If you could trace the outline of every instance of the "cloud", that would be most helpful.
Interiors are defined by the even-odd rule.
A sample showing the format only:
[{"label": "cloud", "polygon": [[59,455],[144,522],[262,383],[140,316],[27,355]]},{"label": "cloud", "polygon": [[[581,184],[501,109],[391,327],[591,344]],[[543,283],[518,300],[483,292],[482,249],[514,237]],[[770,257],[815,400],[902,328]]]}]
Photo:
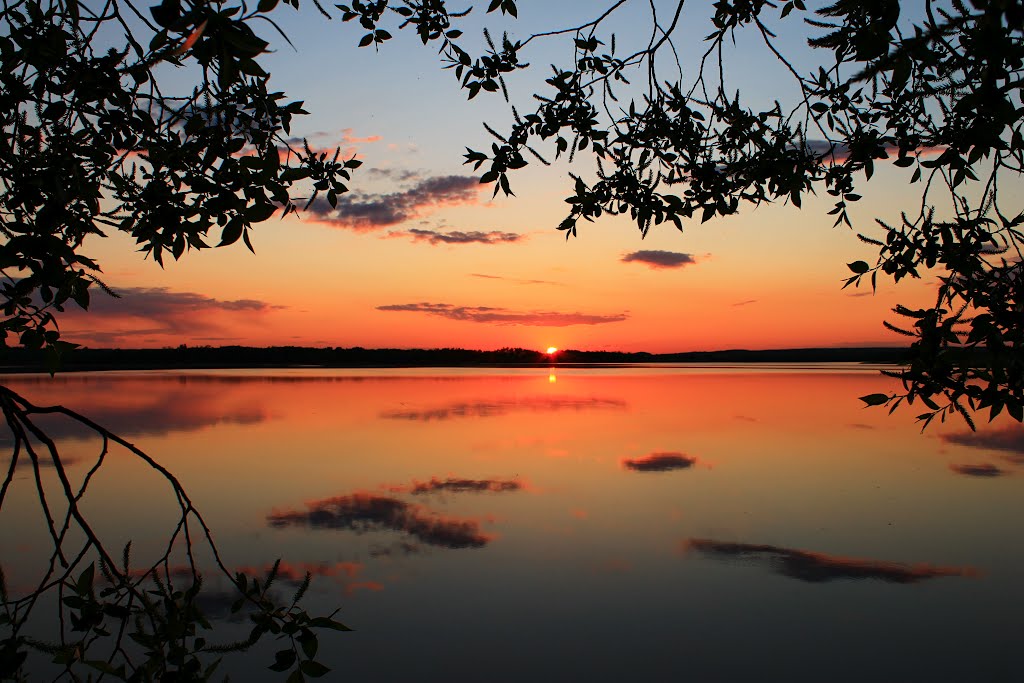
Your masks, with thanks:
[{"label": "cloud", "polygon": [[[341,561],[332,564],[324,563],[303,563],[293,564],[282,560],[278,565],[276,580],[294,586],[299,586],[304,582],[307,574],[316,579],[326,578],[343,587],[345,595],[351,596],[356,590],[364,589],[378,591],[383,590],[384,586],[376,581],[358,580],[365,566],[362,562]],[[240,572],[261,579],[268,576],[273,566],[268,564],[261,568],[245,566],[236,568],[234,572]]]},{"label": "cloud", "polygon": [[[304,563],[292,564],[286,561],[282,561],[278,564],[277,579],[297,584],[303,582],[307,573],[314,577],[323,577],[356,579],[364,568],[364,564],[357,562],[338,562],[333,564],[321,563]],[[245,566],[235,568],[235,572],[240,572],[262,579],[268,575],[273,565],[266,565],[260,568]]]},{"label": "cloud", "polygon": [[[85,462],[82,458],[71,456],[64,456],[62,453],[59,458],[60,465],[65,469],[76,466]],[[15,468],[20,466],[27,473],[32,471],[33,466],[30,457],[26,454],[21,454]],[[47,469],[55,469],[56,465],[51,457],[39,457],[37,461],[40,468]],[[10,456],[0,458],[0,469],[6,473],[9,469],[11,462]],[[13,442],[9,432],[0,436],[0,445],[6,447]],[[51,431],[44,428],[44,430],[50,438],[55,438]],[[38,419],[45,416],[40,416],[32,418],[38,424],[44,421]]]},{"label": "cloud", "polygon": [[563,283],[543,280],[517,278],[501,276],[476,273],[471,273],[470,275],[477,278],[504,281],[519,284],[529,285],[540,284],[547,285],[564,286]]},{"label": "cloud", "polygon": [[[808,151],[823,160],[827,157],[838,163],[844,163],[850,156],[849,149],[846,145],[839,143],[831,143],[825,140],[807,140],[805,144]],[[945,147],[920,147],[918,151],[922,157],[934,156],[940,154],[944,151]],[[891,145],[886,145],[885,149],[892,160],[897,156],[899,151],[898,147]]]},{"label": "cloud", "polygon": [[690,254],[659,250],[640,250],[625,255],[621,258],[621,262],[635,262],[644,264],[652,268],[659,269],[679,268],[695,264],[697,260]]},{"label": "cloud", "polygon": [[696,463],[697,458],[676,452],[655,452],[639,458],[629,459],[622,459],[623,468],[639,472],[663,472],[689,468]]},{"label": "cloud", "polygon": [[419,421],[423,422],[440,421],[456,418],[499,416],[518,411],[529,412],[554,412],[562,410],[572,410],[577,411],[593,409],[625,410],[627,403],[619,399],[609,399],[592,397],[584,398],[539,397],[537,398],[522,398],[492,401],[461,402],[430,408],[399,410],[383,412],[379,416],[384,419]]},{"label": "cloud", "polygon": [[477,202],[480,184],[473,176],[448,175],[423,179],[411,188],[403,191],[381,194],[349,193],[338,198],[337,207],[331,207],[324,196],[318,196],[304,213],[313,216],[314,221],[338,227],[367,231],[401,223],[427,214],[441,207]]},{"label": "cloud", "polygon": [[440,516],[423,507],[394,498],[371,493],[357,492],[353,494],[306,503],[308,511],[294,511],[274,512],[266,518],[272,527],[306,526],[316,529],[337,529],[350,530],[360,533],[371,531],[399,531],[429,545],[455,549],[462,548],[482,547],[492,540],[492,536],[482,533],[478,520],[449,518]]},{"label": "cloud", "polygon": [[165,335],[193,338],[197,335],[220,333],[225,318],[259,316],[284,307],[253,299],[223,300],[192,292],[174,291],[164,287],[149,288],[139,287],[115,288],[120,297],[116,299],[94,289],[88,312],[73,307],[68,309],[61,321],[65,337],[74,341],[99,345],[116,344],[130,337]]},{"label": "cloud", "polygon": [[1001,476],[1007,474],[1007,471],[1001,469],[990,463],[985,463],[981,464],[949,464],[950,470],[958,474],[975,477],[985,477],[992,478]]},{"label": "cloud", "polygon": [[765,563],[775,572],[788,577],[811,583],[820,583],[836,580],[872,579],[891,583],[908,584],[939,577],[977,577],[979,573],[974,568],[944,567],[922,564],[906,564],[832,556],[820,553],[768,545],[725,542],[706,539],[690,539],[682,544],[682,551],[694,550],[709,556],[730,559],[748,559]]},{"label": "cloud", "polygon": [[374,167],[361,172],[376,178],[384,178],[396,182],[405,182],[413,180],[418,180],[422,177],[421,172],[404,169],[378,168]]},{"label": "cloud", "polygon": [[1024,455],[1024,425],[1009,424],[999,429],[975,432],[965,432],[939,436],[943,441],[972,448],[989,450],[1006,451],[1017,454]]},{"label": "cloud", "polygon": [[407,556],[419,554],[423,552],[422,546],[406,541],[400,541],[386,546],[374,545],[369,549],[370,556],[375,558],[382,557]]},{"label": "cloud", "polygon": [[[85,414],[111,431],[122,436],[163,435],[179,432],[197,431],[218,424],[253,425],[268,419],[265,407],[253,403],[248,393],[236,391],[227,383],[198,377],[186,378],[156,375],[139,378],[123,377],[116,379],[86,374],[70,373],[51,378],[18,377],[15,387],[34,391],[50,389],[58,394],[60,404]],[[59,415],[41,415],[34,419],[54,439],[75,438],[96,438],[96,433],[78,422]],[[9,432],[0,434],[0,444],[9,443]]]},{"label": "cloud", "polygon": [[445,232],[421,229],[409,229],[409,230],[389,233],[387,237],[408,237],[414,242],[426,242],[432,245],[445,244],[492,244],[513,243],[525,239],[524,235],[518,233],[495,231],[484,232],[480,231],[453,231]]},{"label": "cloud", "polygon": [[117,299],[103,295],[93,296],[89,310],[91,314],[100,314],[109,313],[153,318],[158,320],[169,317],[180,323],[172,313],[187,310],[194,313],[195,309],[233,311],[260,312],[275,308],[262,301],[250,299],[222,300],[192,292],[176,292],[164,287],[150,288],[129,287],[116,289],[121,298]]},{"label": "cloud", "polygon": [[497,493],[523,490],[524,486],[520,480],[507,480],[491,479],[479,480],[449,477],[443,480],[433,477],[427,482],[414,481],[410,486],[391,489],[395,491],[404,491],[414,495],[421,495],[441,492],[446,493],[482,493],[486,492]]},{"label": "cloud", "polygon": [[376,310],[387,311],[425,313],[454,320],[489,324],[555,327],[578,325],[592,325],[621,322],[629,317],[623,313],[608,315],[585,314],[577,312],[570,313],[543,311],[512,311],[503,308],[455,306],[451,304],[421,302],[423,303],[398,304],[378,306]]},{"label": "cloud", "polygon": [[733,303],[732,306],[736,307],[740,307],[745,306],[756,303],[760,300],[752,299],[742,301]]},{"label": "cloud", "polygon": [[305,136],[292,136],[283,141],[289,146],[302,146],[303,140],[314,142],[319,146],[325,146],[336,147],[346,145],[380,142],[383,138],[379,135],[355,136],[353,128],[349,127],[344,129],[315,131]]},{"label": "cloud", "polygon": [[382,141],[382,136],[374,135],[361,137],[353,135],[353,128],[346,128],[339,131],[317,131],[305,137],[293,136],[285,140],[285,145],[278,148],[279,155],[282,161],[288,158],[290,148],[303,152],[307,145],[311,151],[317,154],[325,153],[332,158],[336,150],[340,148],[339,159],[350,159],[358,155],[360,145]]}]

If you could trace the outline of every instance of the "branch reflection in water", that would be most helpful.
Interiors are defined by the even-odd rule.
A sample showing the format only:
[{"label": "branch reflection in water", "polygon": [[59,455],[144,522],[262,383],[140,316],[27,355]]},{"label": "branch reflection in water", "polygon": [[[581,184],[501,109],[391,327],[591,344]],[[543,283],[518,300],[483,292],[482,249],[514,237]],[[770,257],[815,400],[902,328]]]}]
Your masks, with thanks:
[{"label": "branch reflection in water", "polygon": [[[316,660],[319,630],[349,630],[331,617],[312,617],[298,605],[312,578],[309,572],[285,600],[271,588],[281,573],[281,565],[275,562],[261,579],[226,567],[206,521],[176,477],[143,451],[84,415],[60,406],[37,407],[4,385],[0,387],[0,404],[9,432],[11,455],[0,492],[0,514],[15,482],[32,479],[52,550],[33,587],[8,586],[5,574],[0,570],[0,679],[37,678],[49,659],[56,679],[65,676],[73,680],[105,674],[131,680],[190,680],[211,677],[224,654],[247,650],[269,634],[286,634],[289,640],[276,653],[270,669],[322,675],[329,669]],[[88,490],[117,447],[144,463],[165,482],[179,512],[161,552],[145,560],[141,568],[133,568],[131,540],[115,555],[88,514]],[[91,467],[77,483],[73,483],[54,437],[39,425],[39,417],[59,417],[75,425],[65,434],[79,434],[85,429],[100,439],[100,448]],[[253,625],[247,637],[233,642],[216,642],[211,620],[220,611],[243,616]],[[205,559],[229,590],[205,591],[201,564]],[[48,614],[54,627],[36,635],[47,618]],[[30,477],[16,476],[26,467]]]},{"label": "branch reflection in water", "polygon": [[845,579],[871,579],[894,583],[913,583],[939,577],[976,577],[980,574],[976,569],[968,567],[940,567],[927,564],[905,564],[882,561],[834,556],[816,552],[770,545],[729,542],[706,539],[690,539],[682,545],[683,550],[695,550],[705,555],[726,559],[749,560],[763,562],[782,575],[811,583],[817,583]]},{"label": "branch reflection in water", "polygon": [[[113,415],[119,405],[138,406],[148,453],[177,477],[216,534],[228,572],[264,576],[278,553],[284,557],[270,591],[286,601],[313,575],[304,605],[344,606],[343,622],[359,628],[328,648],[322,636],[317,658],[352,679],[390,681],[522,680],[755,680],[782,669],[794,679],[872,680],[881,666],[895,680],[1012,680],[1018,664],[1013,652],[1024,550],[1012,540],[1024,509],[1022,463],[1012,460],[1021,433],[996,421],[971,438],[960,424],[934,425],[923,436],[914,423],[860,409],[856,397],[879,390],[877,374],[857,368],[701,368],[561,368],[555,384],[548,369],[285,370],[68,376],[55,382],[12,378],[8,385],[39,403],[60,402],[88,414]],[[134,539],[130,571],[138,579],[168,548],[152,529],[175,530],[181,510],[161,475],[118,445],[92,480],[80,508],[116,559],[126,539]],[[47,565],[40,546],[51,541],[36,495],[32,461],[22,457],[3,508],[0,542],[9,587],[33,591],[25,567]],[[193,522],[196,567],[205,569],[197,605],[215,629],[197,631],[210,642],[245,639],[253,623],[231,612],[237,587],[214,565]],[[95,462],[101,439],[67,435],[59,453],[75,489]],[[274,653],[259,646],[247,657],[226,657],[216,674],[238,680],[263,680]],[[190,563],[179,540],[163,571],[183,594],[192,584]],[[48,493],[62,490],[52,463],[38,468]],[[60,625],[53,616],[49,633],[22,634],[55,639]],[[58,530],[65,510],[50,505]],[[184,405],[193,389],[202,410]],[[56,605],[39,600],[35,615]],[[984,477],[987,463],[1003,473]]]}]

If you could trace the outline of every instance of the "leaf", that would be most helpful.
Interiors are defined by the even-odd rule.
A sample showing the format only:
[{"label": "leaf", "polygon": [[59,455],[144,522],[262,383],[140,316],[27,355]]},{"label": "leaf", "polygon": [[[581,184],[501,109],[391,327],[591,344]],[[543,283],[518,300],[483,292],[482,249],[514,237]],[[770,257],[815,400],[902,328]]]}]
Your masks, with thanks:
[{"label": "leaf", "polygon": [[274,212],[278,211],[278,207],[276,207],[271,204],[254,204],[246,210],[246,219],[251,223],[258,223],[262,222],[274,214]]},{"label": "leaf", "polygon": [[275,653],[275,662],[268,667],[271,670],[278,672],[283,672],[288,670],[296,662],[296,655],[294,651],[290,649],[284,649]]},{"label": "leaf", "polygon": [[862,274],[868,272],[870,268],[869,264],[863,261],[855,261],[847,264],[848,268],[853,272],[858,274]]},{"label": "leaf", "polygon": [[352,629],[339,622],[327,617],[316,617],[310,620],[309,625],[315,628],[326,628],[338,631],[352,631]]},{"label": "leaf", "polygon": [[124,667],[115,668],[112,665],[105,661],[99,660],[83,660],[83,664],[103,673],[123,678],[124,674]]},{"label": "leaf", "polygon": [[309,660],[301,662],[300,667],[301,672],[313,678],[319,678],[330,672],[330,668],[316,661]]},{"label": "leaf", "polygon": [[301,646],[303,651],[307,658],[311,659],[315,658],[318,648],[318,640],[316,635],[311,631],[303,629],[297,638],[297,639]]},{"label": "leaf", "polygon": [[221,235],[221,242],[216,246],[220,247],[232,244],[240,238],[244,227],[244,221],[238,216],[234,216],[223,229]]},{"label": "leaf", "polygon": [[286,167],[281,172],[279,178],[282,182],[292,182],[308,178],[312,173],[310,169],[305,167]]},{"label": "leaf", "polygon": [[886,404],[890,399],[890,397],[884,394],[876,393],[859,397],[859,400],[863,401],[867,406],[877,406]]},{"label": "leaf", "polygon": [[91,564],[82,571],[77,580],[75,587],[76,592],[80,595],[89,595],[92,591],[95,574],[95,563],[89,563]]}]

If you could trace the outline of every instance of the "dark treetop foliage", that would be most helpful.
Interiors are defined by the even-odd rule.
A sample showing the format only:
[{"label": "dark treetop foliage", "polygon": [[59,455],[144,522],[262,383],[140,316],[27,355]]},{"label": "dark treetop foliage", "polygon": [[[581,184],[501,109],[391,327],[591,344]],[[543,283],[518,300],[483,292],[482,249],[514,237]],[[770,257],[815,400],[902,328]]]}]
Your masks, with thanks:
[{"label": "dark treetop foliage", "polygon": [[[524,166],[538,144],[552,144],[555,155],[590,153],[599,163],[593,182],[576,177],[570,212],[558,228],[576,236],[579,221],[627,212],[644,235],[654,225],[667,222],[682,230],[686,222],[736,213],[742,205],[781,201],[800,207],[803,195],[823,190],[834,199],[834,225],[852,226],[848,207],[860,199],[856,186],[871,179],[878,162],[906,169],[909,184],[920,187],[920,200],[895,219],[878,220],[880,235],[857,234],[879,250],[876,263],[852,262],[846,286],[868,280],[873,289],[880,273],[897,281],[938,269],[935,305],[919,311],[897,306],[898,321],[885,326],[912,339],[912,363],[903,371],[887,373],[902,379],[904,394],[864,396],[866,404],[896,406],[919,399],[929,409],[917,417],[925,423],[958,411],[973,427],[969,411],[986,409],[992,418],[1005,409],[1017,421],[1024,419],[1024,307],[1020,186],[1024,155],[1021,93],[1024,59],[1021,4],[1009,0],[900,3],[895,0],[840,0],[810,13],[802,1],[722,0],[714,4],[713,26],[700,64],[681,64],[673,42],[686,22],[683,1],[669,3],[663,21],[651,4],[649,45],[633,54],[618,55],[606,26],[628,2],[609,3],[607,11],[574,30],[575,60],[568,68],[554,67],[547,91],[531,113],[514,112],[515,122],[488,154],[470,150],[466,157],[499,190],[510,193],[509,172]],[[761,40],[790,74],[800,96],[794,103],[758,108],[747,107],[741,93],[727,92],[723,53],[730,40]],[[820,68],[801,75],[784,55],[769,23],[805,21],[809,45],[821,51]],[[503,68],[518,68],[516,54],[534,38],[505,46]],[[626,102],[615,95],[631,79],[642,79],[641,94]],[[901,18],[901,9],[918,14],[916,19]],[[1000,182],[1012,186],[1000,195]]]},{"label": "dark treetop foliage", "polygon": [[[569,214],[558,228],[574,236],[581,221],[628,212],[643,234],[660,222],[682,227],[769,201],[799,204],[807,193],[824,192],[834,198],[834,223],[851,225],[848,208],[880,162],[904,168],[921,197],[900,216],[879,221],[880,233],[861,237],[879,250],[877,262],[853,261],[846,285],[938,273],[935,305],[925,309],[895,308],[899,320],[885,325],[913,339],[913,363],[899,373],[905,393],[864,397],[868,404],[925,403],[924,419],[982,409],[1024,418],[1020,225],[1024,220],[1014,191],[999,193],[1000,180],[1019,186],[1024,150],[1021,128],[1022,9],[1010,0],[899,3],[895,0],[843,1],[809,10],[803,1],[721,0],[714,4],[703,59],[681,64],[675,43],[706,7],[673,1],[607,0],[575,26],[497,42],[486,33],[487,51],[477,58],[459,46],[458,22],[474,8],[437,0],[357,0],[332,7],[335,17],[359,29],[354,42],[377,49],[403,28],[434,47],[471,99],[483,92],[508,92],[505,77],[527,66],[523,57],[540,41],[564,41],[574,57],[568,66],[556,66],[530,112],[512,109],[514,120],[488,152],[467,151],[466,158],[497,191],[511,193],[510,173],[547,154],[596,160],[594,174],[575,176]],[[86,239],[112,229],[127,232],[158,263],[193,249],[249,242],[254,224],[295,211],[321,193],[334,204],[359,163],[287,143],[291,122],[303,106],[267,89],[268,75],[259,64],[269,44],[256,30],[274,38],[278,0],[262,0],[253,8],[239,1],[167,0],[146,9],[126,0],[6,0],[1,44],[0,226],[4,343],[47,348],[55,358],[63,347],[54,315],[71,301],[86,308],[100,269],[86,254]],[[797,101],[754,108],[726,88],[725,57],[730,41],[761,40],[791,75]],[[803,21],[810,45],[821,55],[819,69],[801,74],[782,52],[771,27]],[[618,55],[611,26],[624,11],[648,12],[649,40],[637,51]],[[158,76],[171,65],[192,69],[196,86],[187,92],[165,92]],[[510,22],[518,13],[516,0],[490,0],[485,10]]]}]

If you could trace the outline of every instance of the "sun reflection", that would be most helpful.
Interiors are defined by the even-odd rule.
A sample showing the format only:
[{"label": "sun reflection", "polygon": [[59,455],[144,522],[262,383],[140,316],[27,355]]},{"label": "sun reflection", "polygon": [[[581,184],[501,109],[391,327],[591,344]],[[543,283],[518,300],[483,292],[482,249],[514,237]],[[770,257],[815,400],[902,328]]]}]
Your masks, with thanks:
[{"label": "sun reflection", "polygon": [[554,373],[549,373],[548,379],[549,383],[553,384],[557,382],[557,378]]}]

